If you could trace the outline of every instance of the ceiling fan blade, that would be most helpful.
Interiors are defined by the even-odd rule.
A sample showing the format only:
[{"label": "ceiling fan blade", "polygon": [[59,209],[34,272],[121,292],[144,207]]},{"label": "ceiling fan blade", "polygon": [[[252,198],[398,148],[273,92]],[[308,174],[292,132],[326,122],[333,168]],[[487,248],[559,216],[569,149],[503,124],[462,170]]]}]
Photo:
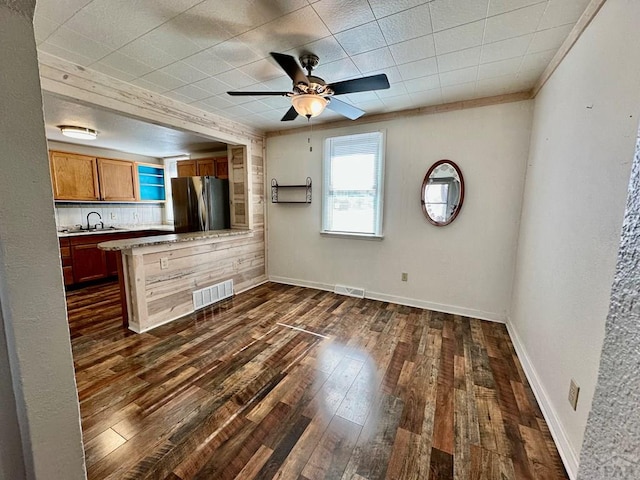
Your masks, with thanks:
[{"label": "ceiling fan blade", "polygon": [[270,54],[274,59],[293,81],[295,86],[300,83],[308,84],[308,80],[307,77],[294,57],[292,56],[275,52],[271,52]]},{"label": "ceiling fan blade", "polygon": [[287,96],[292,92],[285,92],[279,91],[281,92],[265,91],[228,91],[227,94],[234,96]]},{"label": "ceiling fan blade", "polygon": [[348,80],[329,85],[330,88],[334,91],[334,95],[338,95],[361,92],[375,90],[387,89],[391,86],[385,73],[376,75]]},{"label": "ceiling fan blade", "polygon": [[281,121],[291,121],[297,118],[298,114],[294,107],[292,105],[290,108],[285,114],[282,118]]},{"label": "ceiling fan blade", "polygon": [[331,99],[326,108],[327,108],[341,114],[349,119],[354,120],[362,116],[365,112],[353,106],[335,98],[331,98]]}]

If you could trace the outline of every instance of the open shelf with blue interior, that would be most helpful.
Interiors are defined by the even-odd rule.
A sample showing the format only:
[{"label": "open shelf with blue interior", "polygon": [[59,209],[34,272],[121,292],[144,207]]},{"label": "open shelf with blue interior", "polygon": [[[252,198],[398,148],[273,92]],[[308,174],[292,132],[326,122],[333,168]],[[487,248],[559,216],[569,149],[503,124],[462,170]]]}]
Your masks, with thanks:
[{"label": "open shelf with blue interior", "polygon": [[164,167],[160,165],[142,164],[137,164],[140,199],[142,201],[165,201],[166,197],[165,190]]}]

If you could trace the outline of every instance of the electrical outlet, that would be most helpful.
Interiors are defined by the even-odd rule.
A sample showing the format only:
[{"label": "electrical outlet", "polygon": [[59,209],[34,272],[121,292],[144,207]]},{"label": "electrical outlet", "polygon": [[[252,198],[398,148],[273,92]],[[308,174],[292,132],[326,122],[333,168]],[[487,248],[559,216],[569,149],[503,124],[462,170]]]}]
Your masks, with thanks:
[{"label": "electrical outlet", "polygon": [[160,267],[161,269],[165,269],[169,268],[169,261],[168,257],[162,257],[160,260]]},{"label": "electrical outlet", "polygon": [[568,398],[569,402],[574,410],[576,411],[579,394],[580,388],[575,381],[576,380],[571,379]]},{"label": "electrical outlet", "polygon": [[138,220],[139,216],[137,212],[134,212],[133,215],[134,220]]},{"label": "electrical outlet", "polygon": [[408,280],[408,273],[404,272],[401,275],[401,279],[403,282],[407,282]]},{"label": "electrical outlet", "polygon": [[115,212],[110,212],[110,220],[116,220],[117,217]]}]

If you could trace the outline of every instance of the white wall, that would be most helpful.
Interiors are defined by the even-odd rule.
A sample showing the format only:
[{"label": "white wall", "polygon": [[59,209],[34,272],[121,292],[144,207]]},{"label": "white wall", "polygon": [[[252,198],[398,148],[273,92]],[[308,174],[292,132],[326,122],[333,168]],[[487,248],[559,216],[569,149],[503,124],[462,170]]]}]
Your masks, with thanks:
[{"label": "white wall", "polygon": [[[9,424],[0,423],[0,443],[3,453],[0,457],[2,478],[15,479],[27,478],[71,480],[85,478],[78,402],[65,306],[61,267],[53,213],[53,199],[48,163],[36,50],[32,22],[34,2],[26,0],[0,0],[0,62],[4,67],[0,76],[0,193],[0,304],[3,327],[0,331],[7,341],[0,341],[0,369],[2,376],[0,383],[0,410],[9,417]],[[15,410],[3,402],[10,392],[14,396]],[[5,451],[19,456],[5,463]],[[15,425],[16,416],[20,433],[16,436]],[[8,359],[10,378],[5,377]],[[13,392],[7,391],[10,382]],[[21,442],[22,452],[16,445]]]},{"label": "white wall", "polygon": [[[534,383],[569,470],[574,473],[595,386],[612,281],[613,277],[640,110],[640,3],[636,0],[608,0],[604,6],[536,98],[532,138],[523,209],[511,322],[512,337],[518,344],[520,359],[537,379]],[[570,378],[575,378],[581,389],[577,412],[572,410],[567,400]]]},{"label": "white wall", "polygon": [[[367,296],[439,310],[504,321],[510,304],[520,210],[532,115],[532,102],[519,102],[425,116],[419,116],[348,128],[318,131],[313,134],[313,152],[309,152],[306,132],[269,138],[267,142],[267,184],[274,177],[280,184],[303,183],[308,175],[313,180],[313,201],[311,205],[268,204],[268,241],[269,275],[274,280],[327,288],[340,284],[366,288]],[[386,128],[384,239],[378,241],[320,236],[321,208],[321,170],[323,137],[370,131]],[[433,227],[423,215],[420,202],[421,185],[428,168],[442,158],[453,160],[462,170],[466,187],[464,204],[458,218],[447,227]],[[409,282],[401,282],[401,272],[408,272]]]}]

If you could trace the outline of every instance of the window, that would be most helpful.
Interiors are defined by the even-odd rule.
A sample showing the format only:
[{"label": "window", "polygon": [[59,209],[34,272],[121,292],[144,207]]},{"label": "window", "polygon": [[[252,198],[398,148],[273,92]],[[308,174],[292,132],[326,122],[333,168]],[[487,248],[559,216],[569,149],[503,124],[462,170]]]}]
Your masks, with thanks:
[{"label": "window", "polygon": [[384,155],[383,131],[370,133],[328,138],[325,142],[323,169],[323,182],[322,233],[350,234],[368,236],[382,236],[383,188]]}]

